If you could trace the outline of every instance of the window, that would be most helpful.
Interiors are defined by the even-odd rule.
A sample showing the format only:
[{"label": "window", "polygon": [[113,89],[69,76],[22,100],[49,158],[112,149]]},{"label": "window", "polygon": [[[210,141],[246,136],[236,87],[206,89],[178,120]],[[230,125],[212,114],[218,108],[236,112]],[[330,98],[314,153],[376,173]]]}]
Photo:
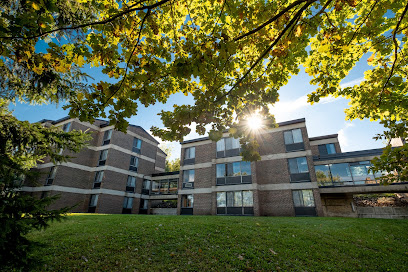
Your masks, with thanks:
[{"label": "window", "polygon": [[329,144],[318,145],[319,154],[321,155],[336,154],[335,144],[331,143]]},{"label": "window", "polygon": [[100,188],[102,180],[103,180],[104,175],[104,171],[97,171],[95,175],[93,188],[95,189]]},{"label": "window", "polygon": [[132,209],[133,202],[133,198],[128,197],[124,197],[123,207],[122,212],[124,214],[130,214]]},{"label": "window", "polygon": [[149,195],[150,193],[150,187],[151,181],[149,180],[144,180],[142,186],[142,194]]},{"label": "window", "polygon": [[292,129],[294,130],[284,131],[284,140],[287,152],[295,151],[304,150],[304,146],[302,134],[301,129]]},{"label": "window", "polygon": [[375,183],[375,179],[373,174],[369,172],[369,169],[371,165],[369,161],[362,161],[360,162],[350,163],[350,170],[353,178],[354,184],[366,184]]},{"label": "window", "polygon": [[304,173],[309,172],[306,157],[302,157],[298,158],[288,159],[290,171],[291,174]]},{"label": "window", "polygon": [[70,131],[71,123],[71,122],[64,124],[63,127],[63,131],[65,132],[69,132]]},{"label": "window", "polygon": [[152,186],[151,190],[152,194],[159,194],[160,192],[160,183],[156,181],[152,181]]},{"label": "window", "polygon": [[230,191],[228,192],[217,192],[217,214],[245,215],[253,215],[253,191]]},{"label": "window", "polygon": [[331,185],[332,181],[329,166],[327,165],[317,165],[316,167],[315,165],[315,170],[317,181],[320,186],[329,185]]},{"label": "window", "polygon": [[106,150],[102,150],[100,154],[98,165],[98,166],[102,166],[105,165],[108,153],[108,152],[107,148]]},{"label": "window", "polygon": [[103,139],[103,141],[102,145],[106,145],[109,144],[111,139],[112,133],[113,130],[111,129],[106,131],[105,131]]},{"label": "window", "polygon": [[126,187],[126,192],[135,192],[135,189],[136,177],[130,176],[128,176]]},{"label": "window", "polygon": [[216,164],[216,171],[217,185],[228,185],[233,184],[250,183],[252,182],[251,173],[251,166],[250,162],[240,161],[242,162],[236,162],[225,164]]},{"label": "window", "polygon": [[55,178],[57,170],[57,166],[54,166],[50,168],[50,171],[46,180],[46,184],[44,185],[52,185],[53,182]]},{"label": "window", "polygon": [[330,165],[330,169],[333,182],[345,182],[352,181],[352,177],[348,163],[341,163],[339,164],[334,164]]},{"label": "window", "polygon": [[189,164],[194,164],[195,162],[195,147],[188,147],[190,148],[186,148],[184,152],[184,165]]},{"label": "window", "polygon": [[191,148],[186,148],[185,151],[184,158],[187,159],[191,159],[195,158],[195,147],[189,147]]},{"label": "window", "polygon": [[136,153],[139,153],[140,155],[141,151],[141,147],[142,141],[140,139],[136,138],[133,139],[133,144],[132,151]]},{"label": "window", "polygon": [[182,203],[181,207],[184,208],[193,208],[193,195],[182,195]]},{"label": "window", "polygon": [[285,131],[284,133],[284,137],[285,143],[286,145],[298,143],[302,143],[303,141],[301,130],[302,129],[295,129],[293,130]]},{"label": "window", "polygon": [[183,215],[192,215],[193,213],[193,201],[194,203],[193,195],[182,195],[181,198],[181,205],[180,214]]},{"label": "window", "polygon": [[138,161],[139,161],[137,157],[133,156],[131,156],[130,164],[129,169],[131,171],[137,172],[138,166]]},{"label": "window", "polygon": [[183,173],[183,188],[194,188],[194,181],[195,171],[193,170],[184,170]]},{"label": "window", "polygon": [[289,168],[291,180],[293,182],[299,182],[310,181],[310,178],[308,166],[306,157],[298,157],[300,158],[296,158],[288,159]]},{"label": "window", "polygon": [[98,195],[91,195],[89,204],[88,211],[89,213],[93,213],[95,212],[98,200]]},{"label": "window", "polygon": [[361,162],[345,163],[341,163],[325,165],[321,165],[315,166],[315,170],[317,178],[318,184],[320,186],[356,185],[373,184],[377,184],[376,178],[381,177],[383,173],[379,172],[374,174],[368,171],[371,166],[370,161],[359,161]]},{"label": "window", "polygon": [[293,192],[292,190],[294,205],[296,207],[315,207],[314,197],[313,194],[312,190],[294,190]]},{"label": "window", "polygon": [[147,210],[147,206],[149,203],[150,202],[146,199],[141,198],[140,201],[140,209],[145,210]]},{"label": "window", "polygon": [[223,138],[217,142],[216,146],[217,152],[217,158],[229,157],[234,156],[239,156],[240,152],[240,144],[239,139],[234,138],[230,137],[231,138]]}]

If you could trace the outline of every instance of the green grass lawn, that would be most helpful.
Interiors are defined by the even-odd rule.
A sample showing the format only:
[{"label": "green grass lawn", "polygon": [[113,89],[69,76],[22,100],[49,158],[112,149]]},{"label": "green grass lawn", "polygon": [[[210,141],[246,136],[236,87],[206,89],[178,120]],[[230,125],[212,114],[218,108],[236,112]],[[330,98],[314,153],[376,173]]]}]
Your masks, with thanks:
[{"label": "green grass lawn", "polygon": [[158,216],[136,215],[74,215],[61,222],[54,223],[45,231],[30,233],[30,239],[46,244],[35,252],[35,256],[43,260],[43,264],[37,270],[74,271],[186,271],[205,271],[209,270],[220,271],[230,270],[263,271],[346,271],[408,271],[408,220],[331,218],[240,217],[212,216]]}]

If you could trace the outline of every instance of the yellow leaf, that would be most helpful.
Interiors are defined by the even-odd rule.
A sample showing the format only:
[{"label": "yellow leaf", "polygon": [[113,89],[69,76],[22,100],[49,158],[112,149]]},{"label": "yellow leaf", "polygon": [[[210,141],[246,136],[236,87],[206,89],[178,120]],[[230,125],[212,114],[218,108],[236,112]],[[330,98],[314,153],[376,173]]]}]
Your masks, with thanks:
[{"label": "yellow leaf", "polygon": [[375,54],[372,54],[367,60],[367,62],[372,62],[375,56]]},{"label": "yellow leaf", "polygon": [[324,45],[323,45],[319,47],[318,52],[323,53],[328,52],[330,49],[330,45],[328,44]]},{"label": "yellow leaf", "polygon": [[300,25],[298,25],[295,32],[295,36],[298,37],[302,34],[302,29]]},{"label": "yellow leaf", "polygon": [[32,6],[35,10],[39,10],[40,8],[37,3],[34,3],[33,1]]}]

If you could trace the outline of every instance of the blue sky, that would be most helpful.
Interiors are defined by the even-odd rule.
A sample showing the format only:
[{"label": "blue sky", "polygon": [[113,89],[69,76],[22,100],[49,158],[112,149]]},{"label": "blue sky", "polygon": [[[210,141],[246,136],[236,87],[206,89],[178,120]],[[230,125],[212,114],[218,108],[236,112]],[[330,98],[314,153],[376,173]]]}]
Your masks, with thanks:
[{"label": "blue sky", "polygon": [[[319,102],[312,105],[307,103],[307,94],[313,91],[316,87],[309,84],[310,78],[302,68],[299,74],[291,78],[288,84],[279,91],[280,96],[278,101],[271,110],[275,115],[277,122],[301,118],[306,118],[306,124],[308,129],[309,137],[313,137],[330,134],[339,134],[340,144],[343,152],[383,147],[384,143],[373,139],[374,135],[383,131],[383,127],[377,122],[371,122],[368,120],[363,120],[345,121],[345,116],[344,109],[348,107],[348,100],[341,98],[326,98]],[[166,104],[157,103],[147,108],[140,106],[137,115],[129,119],[130,123],[141,126],[148,131],[151,126],[164,127],[158,115],[161,110],[172,110],[174,104],[192,104],[193,100],[191,96],[188,97],[180,93],[171,96]],[[31,105],[18,103],[9,107],[14,111],[14,115],[21,120],[26,120],[30,122],[36,122],[42,119],[47,119],[56,120],[68,115],[68,111],[63,110],[62,106],[52,105]],[[364,71],[370,68],[367,64],[366,55],[353,69],[347,77],[343,80],[342,85],[348,85],[357,84],[363,80]],[[99,68],[89,68],[85,70],[97,81],[107,79],[101,73]],[[179,143],[174,142],[172,143],[164,143],[173,149],[170,160],[180,156],[180,147]],[[190,139],[202,137],[194,131],[184,139]],[[194,128],[193,124],[190,128]]]}]

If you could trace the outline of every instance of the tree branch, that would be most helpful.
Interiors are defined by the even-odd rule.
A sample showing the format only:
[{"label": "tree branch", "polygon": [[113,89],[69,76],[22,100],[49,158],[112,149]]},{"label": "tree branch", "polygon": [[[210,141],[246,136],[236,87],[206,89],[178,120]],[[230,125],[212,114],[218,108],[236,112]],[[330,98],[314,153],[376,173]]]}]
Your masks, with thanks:
[{"label": "tree branch", "polygon": [[140,30],[138,36],[137,41],[133,48],[126,64],[125,73],[125,74],[117,89],[102,105],[103,106],[105,106],[108,101],[114,96],[116,95],[121,88],[125,80],[126,80],[128,68],[129,68],[129,64],[137,47],[138,46],[140,41],[141,35],[145,21],[150,14],[150,10],[149,8],[143,19],[141,23]]},{"label": "tree branch", "polygon": [[382,97],[384,91],[390,80],[393,75],[395,67],[398,57],[398,43],[396,37],[397,32],[400,25],[408,9],[408,4],[407,4],[396,26],[396,27],[393,32],[394,53],[394,61],[389,75],[384,85],[380,95],[379,102],[379,106],[381,105]]},{"label": "tree branch", "polygon": [[354,31],[352,38],[350,40],[347,45],[351,45],[350,44],[353,40],[363,24],[365,23],[370,15],[374,9],[376,5],[379,2],[376,0],[374,0],[374,3],[371,8],[369,12],[363,21],[358,27],[356,31]]},{"label": "tree branch", "polygon": [[306,10],[310,5],[316,1],[317,0],[309,0],[306,4],[299,9],[299,10],[278,36],[274,41],[258,58],[251,66],[246,72],[232,87],[229,91],[225,93],[221,96],[217,98],[214,102],[217,102],[231,93],[245,78],[263,59],[272,49],[280,40],[283,36],[299,19],[304,10]]},{"label": "tree branch", "polygon": [[252,30],[233,39],[235,41],[237,41],[254,33],[262,29],[266,26],[280,18],[283,15],[291,9],[296,6],[297,6],[302,3],[310,1],[308,0],[299,0],[294,2],[290,5],[277,14],[267,21],[262,24],[256,28]]},{"label": "tree branch", "polygon": [[87,23],[75,26],[58,28],[53,30],[46,31],[40,34],[28,37],[22,36],[0,37],[0,39],[33,39],[37,38],[56,32],[60,31],[73,30],[90,26],[99,25],[105,24],[113,21],[118,18],[123,16],[124,15],[135,11],[139,11],[147,9],[150,11],[152,9],[162,5],[170,1],[171,0],[163,0],[149,6],[135,7],[134,6],[146,1],[140,1],[137,3],[131,6],[132,8],[124,10],[124,11],[118,13],[107,19],[99,21]]}]

